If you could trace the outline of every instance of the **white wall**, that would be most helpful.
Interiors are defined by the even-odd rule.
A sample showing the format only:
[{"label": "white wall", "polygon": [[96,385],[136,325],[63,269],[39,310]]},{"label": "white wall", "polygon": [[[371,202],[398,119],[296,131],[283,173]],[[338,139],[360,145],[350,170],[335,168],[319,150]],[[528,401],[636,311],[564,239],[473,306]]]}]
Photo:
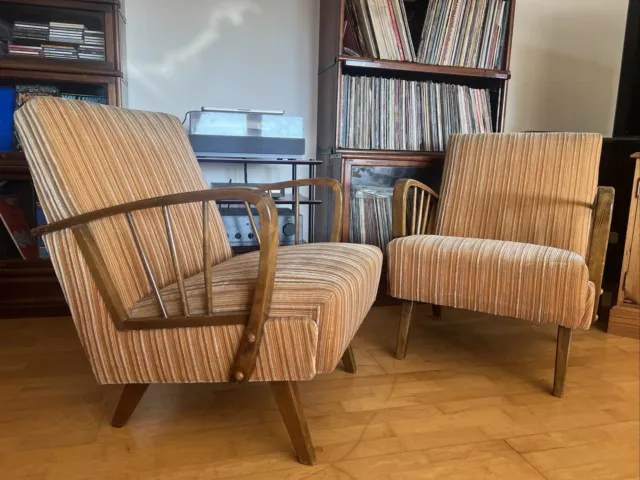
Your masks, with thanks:
[{"label": "white wall", "polygon": [[[303,116],[307,137],[307,156],[314,158],[316,146],[317,67],[319,2],[315,0],[127,0],[126,4],[129,87],[129,107],[171,113],[182,118],[188,110],[198,110],[201,106],[285,110],[288,115]],[[236,167],[218,168],[207,165],[204,169],[208,181],[242,181],[242,168]],[[274,168],[251,169],[249,181],[271,181],[290,178],[290,169],[281,167]]]},{"label": "white wall", "polygon": [[512,81],[510,82],[506,126],[509,131],[530,130],[555,130],[599,132],[607,136],[612,135],[628,4],[628,0],[517,0],[515,25],[511,61]]}]

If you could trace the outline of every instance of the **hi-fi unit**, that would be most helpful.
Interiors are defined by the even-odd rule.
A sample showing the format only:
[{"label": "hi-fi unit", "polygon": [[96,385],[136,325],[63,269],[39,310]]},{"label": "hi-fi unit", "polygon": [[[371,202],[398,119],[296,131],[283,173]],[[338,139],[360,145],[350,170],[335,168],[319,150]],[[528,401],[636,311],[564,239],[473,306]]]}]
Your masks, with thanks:
[{"label": "hi-fi unit", "polygon": [[[229,240],[232,247],[252,247],[258,245],[245,208],[227,207],[220,205],[220,211]],[[291,245],[295,244],[295,215],[293,209],[283,208],[277,208],[278,215],[279,235],[280,245]],[[301,214],[299,217],[299,238],[302,239],[303,231],[303,218]],[[260,223],[258,214],[256,210],[251,209],[259,232],[260,227]]]}]

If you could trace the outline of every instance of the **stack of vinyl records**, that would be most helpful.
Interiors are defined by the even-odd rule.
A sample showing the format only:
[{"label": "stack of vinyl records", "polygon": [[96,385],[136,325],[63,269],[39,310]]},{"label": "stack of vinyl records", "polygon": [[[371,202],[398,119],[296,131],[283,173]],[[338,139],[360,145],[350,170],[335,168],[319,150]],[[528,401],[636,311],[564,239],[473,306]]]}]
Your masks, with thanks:
[{"label": "stack of vinyl records", "polygon": [[[347,0],[345,31],[345,53],[358,56],[440,65],[495,69],[501,68],[510,4],[510,0],[429,0],[420,40],[413,39],[404,0]],[[416,44],[419,50],[415,54]]]},{"label": "stack of vinyl records", "polygon": [[403,0],[347,0],[347,28],[354,35],[357,50],[356,54],[374,58],[411,62],[415,61],[415,51],[410,32],[408,19]]},{"label": "stack of vinyl records", "polygon": [[83,42],[84,25],[71,23],[50,22],[49,27],[49,41],[76,44],[82,44]]},{"label": "stack of vinyl records", "polygon": [[45,41],[49,40],[49,25],[42,23],[15,21],[13,28],[13,39],[38,40]]},{"label": "stack of vinyl records", "polygon": [[493,131],[489,90],[471,88],[466,86],[370,77],[357,77],[342,75],[342,92],[340,147],[354,149],[376,150],[444,151],[451,133],[487,133]]},{"label": "stack of vinyl records", "polygon": [[11,44],[8,47],[9,54],[16,55],[41,56],[43,55],[43,48],[40,46],[30,46]]},{"label": "stack of vinyl records", "polygon": [[350,242],[377,246],[385,253],[387,245],[392,239],[392,223],[393,187],[353,185],[352,189],[350,235]]},{"label": "stack of vinyl records", "polygon": [[430,2],[428,8],[418,54],[418,61],[422,63],[494,69],[501,69],[504,43],[507,27],[509,2],[504,0],[443,0]]},{"label": "stack of vinyl records", "polygon": [[78,59],[78,52],[76,48],[72,46],[54,45],[43,45],[42,47],[44,55],[47,58],[72,59]]}]

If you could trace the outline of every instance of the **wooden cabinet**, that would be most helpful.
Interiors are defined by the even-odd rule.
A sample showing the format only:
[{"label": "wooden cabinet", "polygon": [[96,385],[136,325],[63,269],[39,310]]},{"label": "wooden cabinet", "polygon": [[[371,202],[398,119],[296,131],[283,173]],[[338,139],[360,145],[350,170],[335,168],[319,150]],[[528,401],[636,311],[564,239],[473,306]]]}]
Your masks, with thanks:
[{"label": "wooden cabinet", "polygon": [[617,300],[617,304],[610,311],[608,333],[630,337],[640,338],[640,203],[639,199],[640,193],[640,152],[632,156],[637,159],[633,182],[633,192],[631,201],[624,252],[624,256]]},{"label": "wooden cabinet", "polygon": [[[0,86],[13,88],[19,85],[55,87],[63,94],[103,97],[108,104],[118,106],[126,105],[127,89],[125,67],[125,25],[121,0],[0,0],[0,18],[11,25],[18,21],[46,24],[53,22],[82,24],[89,30],[104,32],[104,61],[61,58],[48,58],[42,55],[21,55],[0,53]],[[50,260],[46,258],[23,259],[5,228],[0,221],[0,318],[11,318],[57,316],[70,314]],[[7,194],[16,197],[30,227],[36,227],[36,196],[26,160],[22,151],[0,152],[0,195]],[[66,42],[22,38],[26,45],[35,46],[52,43],[58,44]]]}]

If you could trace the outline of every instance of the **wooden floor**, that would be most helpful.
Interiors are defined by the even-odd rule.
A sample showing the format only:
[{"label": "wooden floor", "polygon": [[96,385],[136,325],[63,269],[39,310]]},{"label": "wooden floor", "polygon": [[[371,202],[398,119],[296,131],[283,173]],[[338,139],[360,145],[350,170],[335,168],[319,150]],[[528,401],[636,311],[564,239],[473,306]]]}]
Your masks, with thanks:
[{"label": "wooden floor", "polygon": [[211,385],[151,386],[128,426],[118,431],[108,425],[120,388],[96,386],[69,319],[0,321],[0,478],[5,479],[276,479],[280,480],[413,479],[484,479],[623,480],[639,478],[639,341],[609,336],[598,330],[575,333],[565,399],[550,396],[556,328],[535,326],[522,322],[444,310],[441,322],[429,317],[427,308],[420,310],[405,362],[392,358],[399,312],[396,307],[374,308],[355,341],[359,372],[352,376],[339,370],[300,387],[318,457],[318,466],[304,467],[295,462],[290,443],[268,388],[261,384],[227,390]]}]

